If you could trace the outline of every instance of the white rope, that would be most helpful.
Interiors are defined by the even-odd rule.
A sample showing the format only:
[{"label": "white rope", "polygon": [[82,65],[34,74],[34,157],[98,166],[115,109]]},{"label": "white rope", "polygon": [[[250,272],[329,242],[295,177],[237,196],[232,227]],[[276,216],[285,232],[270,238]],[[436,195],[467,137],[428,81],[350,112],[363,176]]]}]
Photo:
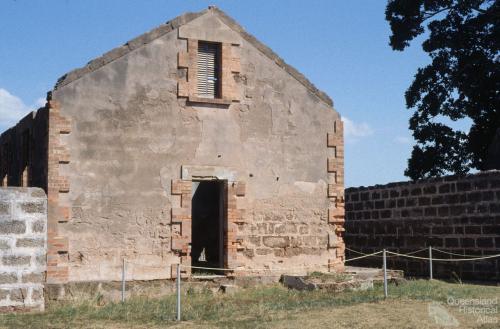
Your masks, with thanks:
[{"label": "white rope", "polygon": [[[232,269],[224,268],[219,268],[207,267],[195,266],[179,264],[180,267],[196,269],[208,270],[219,271],[258,271],[263,272],[268,271],[272,272],[273,271],[287,271],[297,269],[297,270],[306,269],[314,269],[320,267],[328,267],[328,265],[321,264],[308,266],[293,267],[283,268],[277,268],[273,269],[269,268],[236,268]],[[382,253],[381,251],[370,254],[366,254],[362,256],[345,260],[344,262],[346,262],[364,258],[376,255]]]},{"label": "white rope", "polygon": [[471,258],[477,257],[482,255],[472,255],[460,254],[444,251],[433,247],[432,249],[433,251],[437,251],[442,253],[447,254],[458,256],[467,257],[473,257]]},{"label": "white rope", "polygon": [[[421,252],[429,249],[425,248],[424,248],[419,250],[418,250],[407,253],[406,255],[417,254],[415,253]],[[346,247],[345,249],[350,251],[356,253],[363,255],[368,255],[368,254],[358,251],[351,249],[350,249]],[[386,258],[390,258],[397,257],[399,256],[394,255],[392,256],[386,256]],[[374,257],[383,258],[383,256],[382,256],[376,256]]]},{"label": "white rope", "polygon": [[[498,255],[493,255],[475,258],[455,259],[446,259],[432,258],[432,261],[446,261],[450,262],[457,261],[470,261],[488,259],[499,257],[500,257],[500,254],[496,254]],[[417,259],[426,260],[430,260],[430,258],[421,257],[408,255],[396,253],[388,251],[385,252],[395,255],[398,255],[404,257]]]},{"label": "white rope", "polygon": [[[211,270],[222,271],[285,271],[295,269],[308,269],[320,267],[328,267],[328,265],[318,264],[320,265],[309,266],[293,267],[277,269],[264,268],[260,269],[250,268],[252,269],[240,268],[233,269],[221,268],[214,268],[204,267],[185,265],[180,264],[181,267],[199,269]],[[363,256],[358,257],[345,260],[344,262],[346,262],[364,258],[368,257],[382,253],[382,251],[381,251],[370,254],[366,254]]]},{"label": "white rope", "polygon": [[[370,255],[359,251],[353,250],[346,247],[345,248],[346,250],[362,255],[366,255],[364,256]],[[378,257],[384,257],[382,256],[375,256]],[[397,257],[395,256],[388,256],[391,257]]]},{"label": "white rope", "polygon": [[376,255],[381,253],[384,251],[378,251],[380,252],[376,252],[371,254],[366,254],[363,256],[347,259],[343,262],[345,263],[346,262],[355,260],[364,258]]},{"label": "white rope", "polygon": [[320,267],[328,267],[328,265],[319,264],[317,265],[307,266],[293,267],[285,268],[277,269],[279,268],[274,269],[266,268],[236,268],[232,269],[224,268],[220,268],[204,267],[187,265],[179,264],[180,267],[198,269],[208,270],[221,271],[258,271],[262,272],[269,271],[287,271],[297,269],[295,270],[306,269],[314,269]]},{"label": "white rope", "polygon": [[[233,272],[237,271],[258,272],[272,272],[276,271],[283,272],[294,270],[315,269],[321,267],[328,267],[329,265],[318,264],[318,265],[305,266],[282,268],[277,268],[273,269],[269,268],[233,268],[235,269],[222,268],[206,267],[178,264],[179,267],[215,271],[229,271]],[[385,252],[394,256],[386,256],[387,258],[392,257],[403,257],[416,259],[429,261],[431,259],[427,257],[412,256],[415,254],[428,249],[425,248],[404,254],[388,251]],[[432,258],[433,261],[455,262],[464,261],[472,261],[496,258],[500,256],[500,254],[486,256],[473,258],[452,259]],[[383,258],[383,256],[376,256],[384,252],[380,251],[368,254],[347,248],[345,249],[355,253],[361,254],[362,256],[344,260],[344,263],[369,257],[374,256]],[[142,267],[157,268],[162,268],[161,264],[159,266],[140,264],[125,260],[127,264],[134,264]],[[447,254],[468,257],[476,257],[471,255],[464,255],[452,253],[433,248],[431,249]]]}]

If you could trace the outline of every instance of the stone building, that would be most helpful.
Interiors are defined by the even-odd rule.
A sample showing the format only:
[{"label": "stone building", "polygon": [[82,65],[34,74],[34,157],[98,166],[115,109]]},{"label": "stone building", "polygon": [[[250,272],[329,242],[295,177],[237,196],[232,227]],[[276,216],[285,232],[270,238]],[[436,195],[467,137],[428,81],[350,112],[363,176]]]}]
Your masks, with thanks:
[{"label": "stone building", "polygon": [[[260,274],[265,269],[314,269],[335,271],[343,269],[344,245],[342,237],[344,217],[343,194],[343,126],[330,98],[219,9],[210,7],[202,12],[185,14],[140,36],[63,76],[48,95],[45,107],[31,113],[0,136],[0,179],[4,186],[36,186],[46,190],[48,201],[47,283],[58,283],[120,279],[122,259],[126,259],[128,280],[168,279],[174,276],[176,264],[250,270],[244,273]],[[182,267],[185,276],[191,274],[190,268]]]}]

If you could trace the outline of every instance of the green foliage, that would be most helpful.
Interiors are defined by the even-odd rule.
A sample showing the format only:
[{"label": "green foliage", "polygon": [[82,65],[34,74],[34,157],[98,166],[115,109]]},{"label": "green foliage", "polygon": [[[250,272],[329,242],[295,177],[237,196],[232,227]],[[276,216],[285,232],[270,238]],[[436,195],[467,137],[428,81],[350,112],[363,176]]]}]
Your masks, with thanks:
[{"label": "green foliage", "polygon": [[[487,167],[489,154],[488,149],[500,124],[500,2],[495,0],[390,0],[386,8],[386,19],[390,24],[392,32],[389,43],[393,49],[401,51],[408,47],[413,39],[428,31],[427,38],[423,43],[423,50],[431,56],[432,63],[425,67],[418,69],[413,82],[405,94],[407,108],[416,110],[410,120],[410,128],[417,143],[414,147],[405,174],[413,179],[444,175],[449,172],[461,175],[474,168],[479,170],[492,169]],[[467,117],[473,122],[469,132],[452,129],[443,118],[456,121]]]}]

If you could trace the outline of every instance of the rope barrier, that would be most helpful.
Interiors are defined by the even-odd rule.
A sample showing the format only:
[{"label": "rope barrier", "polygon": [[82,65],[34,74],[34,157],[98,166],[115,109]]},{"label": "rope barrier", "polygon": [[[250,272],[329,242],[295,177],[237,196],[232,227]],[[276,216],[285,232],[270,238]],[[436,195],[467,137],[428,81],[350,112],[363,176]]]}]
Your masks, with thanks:
[{"label": "rope barrier", "polygon": [[306,269],[314,269],[320,267],[328,267],[328,265],[318,264],[319,265],[309,266],[292,267],[286,268],[278,268],[274,269],[268,268],[236,268],[232,269],[224,268],[220,268],[204,267],[187,265],[179,264],[180,267],[196,269],[210,270],[219,271],[244,271],[248,272],[259,271],[263,272],[268,271],[272,272],[275,271],[287,271],[297,269],[295,270]]},{"label": "rope barrier", "polygon": [[[447,261],[451,262],[456,261],[473,261],[478,260],[489,259],[493,258],[500,257],[500,254],[496,254],[498,255],[493,255],[475,258],[455,259],[444,259],[432,258],[432,261]],[[404,257],[417,259],[424,260],[430,260],[430,258],[414,256],[410,255],[401,254],[388,251],[386,252],[394,255],[398,255]]]},{"label": "rope barrier", "polygon": [[[416,254],[417,253],[427,250],[427,248],[422,248],[424,249],[421,249],[407,253],[406,255]],[[368,255],[368,254],[358,251],[351,249],[350,249],[346,247],[345,249],[350,251],[356,253],[363,255]],[[388,258],[399,257],[394,255],[392,256],[385,256]],[[383,258],[383,256],[377,256],[375,257],[382,258]]]},{"label": "rope barrier", "polygon": [[[345,249],[352,252],[362,255],[370,255],[359,251],[353,250],[346,247]],[[384,257],[382,256],[375,256],[378,257]],[[397,257],[395,256],[388,256],[391,257]]]},{"label": "rope barrier", "polygon": [[481,255],[472,255],[460,254],[449,252],[434,248],[432,248],[433,251],[437,251],[442,253],[447,254],[458,256],[466,257],[470,257],[475,258],[473,257],[483,256]]},{"label": "rope barrier", "polygon": [[[388,283],[387,274],[387,266],[386,259],[388,254],[394,255],[394,257],[403,257],[429,261],[430,277],[431,281],[433,279],[432,268],[432,262],[435,261],[456,262],[463,261],[472,261],[496,258],[500,256],[500,254],[473,258],[449,259],[432,258],[432,253],[433,247],[428,247],[430,258],[417,256],[413,255],[428,249],[426,248],[418,250],[405,254],[397,253],[385,250],[368,254],[347,248],[345,249],[355,253],[361,254],[361,256],[344,260],[344,263],[360,259],[374,256],[379,257],[378,254],[383,253],[384,294],[385,299],[388,297],[388,292],[387,287]],[[292,270],[294,268],[276,269],[267,268],[263,269],[252,269],[238,268],[234,269],[220,268],[216,268],[178,264],[177,271],[177,321],[181,321],[181,274],[180,267],[216,271],[245,271],[250,272],[254,271],[265,272],[270,272],[277,271],[284,272]],[[318,268],[327,266],[329,265],[316,265],[313,267],[308,267],[306,266],[296,267],[302,270],[309,268],[317,269]],[[456,255],[464,257],[472,257],[468,255],[461,255],[448,252],[437,249],[433,249],[436,251],[452,255]],[[124,281],[123,281],[122,300],[124,300]],[[123,269],[125,269],[125,260],[123,260]],[[123,272],[123,280],[125,279],[125,272]]]},{"label": "rope barrier", "polygon": [[[493,258],[500,257],[500,254],[485,256],[477,255],[470,255],[453,253],[434,248],[431,249],[435,251],[441,252],[447,254],[465,257],[472,257],[470,258],[452,259],[432,258],[432,260],[441,261],[457,261],[478,260],[489,259]],[[386,252],[394,256],[386,256],[386,258],[393,257],[405,257],[424,260],[431,260],[427,257],[411,256],[411,255],[427,250],[426,248],[421,249],[404,254],[388,251]],[[366,254],[362,252],[347,248],[345,249],[358,254],[370,256],[376,254]],[[345,261],[353,260],[360,258],[353,258]],[[375,257],[383,258],[383,256],[377,256]],[[477,256],[482,256],[478,258]]]},{"label": "rope barrier", "polygon": [[355,260],[364,258],[376,255],[381,253],[384,251],[378,251],[380,252],[376,252],[371,254],[366,254],[363,256],[347,259],[343,262],[345,263],[346,262]]},{"label": "rope barrier", "polygon": [[[319,264],[317,265],[296,267],[280,268],[270,269],[272,268],[237,268],[233,269],[223,268],[217,268],[207,267],[195,266],[179,264],[180,267],[206,270],[223,271],[264,271],[262,272],[269,271],[271,272],[276,271],[286,271],[295,269],[299,270],[308,269],[315,269],[319,267],[328,267],[328,265]],[[346,262],[364,258],[376,255],[382,253],[381,251],[370,254],[366,254],[362,256],[348,259],[343,262]]]},{"label": "rope barrier", "polygon": [[[322,267],[328,267],[328,265],[319,264],[312,266],[302,266],[283,268],[235,268],[231,269],[227,268],[221,268],[197,266],[179,264],[179,267],[222,272],[229,271],[234,272],[238,271],[255,272],[279,272],[309,269],[316,269]],[[465,257],[475,257],[475,258],[446,259],[440,258],[432,258],[432,261],[456,262],[463,261],[472,261],[490,259],[500,257],[500,254],[478,257],[476,257],[478,255],[465,255],[448,252],[433,248],[431,250],[447,254]],[[431,259],[427,257],[414,256],[414,254],[427,250],[427,248],[424,248],[404,254],[388,251],[386,251],[387,254],[391,254],[393,256],[386,256],[386,258],[393,257],[403,257],[429,261]],[[345,259],[344,263],[365,258],[374,256],[375,257],[384,258],[378,255],[384,252],[380,251],[368,254],[345,247],[345,249],[352,252],[362,255],[362,256],[346,259]],[[138,266],[158,269],[163,267],[163,265],[151,265],[141,264],[125,260],[126,264],[132,264]]]},{"label": "rope barrier", "polygon": [[416,253],[428,250],[427,248],[423,248],[412,252],[407,253],[406,255],[416,254]]}]

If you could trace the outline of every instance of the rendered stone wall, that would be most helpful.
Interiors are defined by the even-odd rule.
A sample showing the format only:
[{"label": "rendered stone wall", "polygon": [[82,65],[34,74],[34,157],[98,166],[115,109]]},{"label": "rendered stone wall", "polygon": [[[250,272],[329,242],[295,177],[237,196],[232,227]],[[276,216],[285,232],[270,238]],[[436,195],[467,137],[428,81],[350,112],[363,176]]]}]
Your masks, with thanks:
[{"label": "rendered stone wall", "polygon": [[47,204],[45,192],[39,188],[0,188],[0,311],[24,310],[44,310],[44,289],[46,265]]},{"label": "rendered stone wall", "polygon": [[[371,253],[385,248],[392,251],[406,253],[430,246],[452,253],[485,256],[500,253],[500,171],[488,171],[460,178],[454,176],[413,182],[404,182],[346,189],[346,247],[366,253]],[[478,280],[500,280],[500,258],[469,262],[434,262],[434,273],[436,277]],[[414,259],[402,258],[388,258],[389,268],[404,270],[406,274],[414,276],[428,276],[428,262]],[[355,265],[381,267],[381,258],[368,258],[349,263]],[[464,258],[459,256],[436,252],[432,253],[434,258]],[[347,259],[360,255],[347,251]],[[427,257],[429,253],[425,251],[416,255]]]},{"label": "rendered stone wall", "polygon": [[[72,72],[60,81],[49,102],[51,117],[55,112],[67,128],[51,130],[67,157],[63,163],[56,156],[49,158],[49,177],[53,177],[54,187],[49,181],[49,234],[49,240],[56,242],[49,245],[49,283],[121,279],[122,258],[128,262],[127,280],[171,279],[171,265],[189,263],[191,194],[186,190],[175,191],[176,181],[197,179],[183,176],[182,168],[200,166],[218,172],[229,172],[231,176],[214,176],[228,181],[227,227],[225,238],[229,266],[261,269],[266,268],[340,270],[343,265],[343,133],[340,116],[334,109],[330,100],[269,50],[243,32],[238,32],[241,28],[215,10],[209,10],[184,25],[190,32],[189,39],[201,30],[204,39],[223,42],[229,40],[240,61],[239,69],[230,69],[232,81],[230,102],[218,104],[206,103],[180,95],[182,77],[186,74],[181,54],[188,52],[188,40],[175,28],[160,28],[117,49],[87,67],[76,78]],[[245,187],[244,195],[233,190],[233,184]]]},{"label": "rendered stone wall", "polygon": [[[46,190],[48,202],[47,243],[47,283],[55,285],[82,281],[116,281],[121,279],[122,261],[127,261],[127,281],[169,279],[176,264],[190,265],[191,221],[191,184],[199,178],[221,179],[227,181],[224,241],[226,266],[232,268],[322,270],[341,271],[344,259],[343,130],[341,117],[334,109],[332,100],[273,52],[218,9],[212,7],[199,13],[188,13],[164,24],[91,61],[88,65],[64,75],[49,94],[43,112],[45,137],[32,140],[44,155],[39,172],[45,175],[39,186]],[[201,99],[192,93],[196,72],[194,62],[197,40],[221,43],[222,99]],[[11,185],[18,182],[22,164],[7,172],[23,147],[7,143],[10,151],[3,155],[0,170]],[[192,177],[185,176],[184,168],[202,168]],[[2,136],[18,130],[19,125]],[[204,170],[214,173],[204,177]]]}]

